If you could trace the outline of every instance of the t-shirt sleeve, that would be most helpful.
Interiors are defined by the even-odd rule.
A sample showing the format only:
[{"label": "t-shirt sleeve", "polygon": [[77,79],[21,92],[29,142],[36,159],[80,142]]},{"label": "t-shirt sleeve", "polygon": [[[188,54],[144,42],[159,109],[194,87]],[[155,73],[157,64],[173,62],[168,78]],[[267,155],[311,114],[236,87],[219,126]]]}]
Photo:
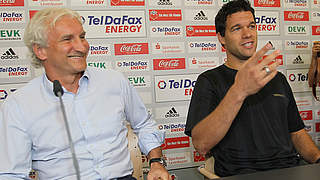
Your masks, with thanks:
[{"label": "t-shirt sleeve", "polygon": [[213,111],[219,103],[217,98],[217,94],[214,88],[213,87],[213,81],[211,80],[207,77],[202,74],[197,78],[196,84],[194,88],[191,100],[189,105],[189,109],[186,122],[185,133],[186,135],[191,136],[191,132],[194,127],[203,119]]}]

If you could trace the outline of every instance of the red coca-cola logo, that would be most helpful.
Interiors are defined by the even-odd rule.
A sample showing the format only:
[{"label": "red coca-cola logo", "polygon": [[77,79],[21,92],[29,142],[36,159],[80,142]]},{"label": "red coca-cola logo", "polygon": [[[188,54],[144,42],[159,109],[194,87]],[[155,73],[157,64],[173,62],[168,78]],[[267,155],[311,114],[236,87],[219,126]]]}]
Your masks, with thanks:
[{"label": "red coca-cola logo", "polygon": [[280,0],[254,0],[254,6],[257,7],[280,7]]},{"label": "red coca-cola logo", "polygon": [[155,59],[153,60],[153,64],[154,70],[166,70],[181,69],[185,69],[185,58],[170,58],[168,59]]},{"label": "red coca-cola logo", "polygon": [[287,21],[309,21],[309,12],[307,11],[284,11],[284,20]]},{"label": "red coca-cola logo", "polygon": [[127,55],[144,54],[148,54],[149,52],[148,47],[148,43],[124,43],[122,44],[115,44],[114,47],[115,51],[115,55]]},{"label": "red coca-cola logo", "polygon": [[141,51],[141,47],[142,45],[135,44],[133,45],[122,45],[120,48],[120,52],[125,53],[134,53],[139,52]]}]

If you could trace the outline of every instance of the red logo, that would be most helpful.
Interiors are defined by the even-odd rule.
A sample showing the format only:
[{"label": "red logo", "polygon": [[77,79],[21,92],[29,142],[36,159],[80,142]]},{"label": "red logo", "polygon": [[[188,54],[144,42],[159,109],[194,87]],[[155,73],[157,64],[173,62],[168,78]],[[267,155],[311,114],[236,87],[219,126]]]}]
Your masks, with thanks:
[{"label": "red logo", "polygon": [[185,69],[185,58],[171,58],[167,59],[153,59],[153,66],[154,70],[166,70],[181,69]]},{"label": "red logo", "polygon": [[183,136],[185,137],[180,137],[166,138],[164,144],[161,145],[161,146],[163,150],[167,149],[171,149],[182,148],[190,147],[190,141],[188,136]]},{"label": "red logo", "polygon": [[114,45],[115,55],[128,55],[145,54],[149,54],[148,45],[148,43],[124,43],[122,44],[116,44]]},{"label": "red logo", "polygon": [[158,10],[149,10],[149,20],[152,21],[181,21],[182,19],[182,14],[180,9],[178,10],[169,10],[162,9]]},{"label": "red logo", "polygon": [[216,29],[214,25],[203,25],[197,26],[189,25],[191,26],[186,26],[186,34],[188,37],[197,36],[216,36]]},{"label": "red logo", "polygon": [[287,21],[309,21],[309,12],[307,11],[284,11],[284,20]]},{"label": "red logo", "polygon": [[0,0],[0,6],[24,6],[24,0]]},{"label": "red logo", "polygon": [[312,35],[320,35],[320,26],[312,26]]},{"label": "red logo", "polygon": [[280,0],[254,0],[254,6],[257,7],[280,7]]},{"label": "red logo", "polygon": [[306,111],[299,111],[300,115],[303,121],[304,120],[312,120],[313,119],[312,114],[312,110],[308,110]]},{"label": "red logo", "polygon": [[144,6],[145,4],[145,0],[111,0],[111,6]]}]

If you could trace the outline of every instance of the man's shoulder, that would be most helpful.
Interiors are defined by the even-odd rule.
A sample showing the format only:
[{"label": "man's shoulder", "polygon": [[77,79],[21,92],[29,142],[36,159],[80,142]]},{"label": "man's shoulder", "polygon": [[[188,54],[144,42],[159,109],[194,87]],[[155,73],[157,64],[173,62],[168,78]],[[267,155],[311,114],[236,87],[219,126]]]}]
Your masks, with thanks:
[{"label": "man's shoulder", "polygon": [[210,69],[206,71],[205,71],[198,76],[200,76],[210,78],[210,79],[216,77],[222,73],[226,71],[226,69],[225,65],[221,65],[215,68],[211,69]]}]

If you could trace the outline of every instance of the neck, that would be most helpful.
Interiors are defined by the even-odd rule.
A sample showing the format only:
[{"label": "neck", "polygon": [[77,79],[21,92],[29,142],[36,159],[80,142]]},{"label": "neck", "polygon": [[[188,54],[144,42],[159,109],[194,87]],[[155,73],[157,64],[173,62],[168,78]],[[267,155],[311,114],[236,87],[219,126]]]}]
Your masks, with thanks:
[{"label": "neck", "polygon": [[79,81],[83,74],[83,72],[80,74],[76,74],[72,76],[66,76],[62,77],[56,76],[49,76],[48,73],[46,74],[48,79],[52,82],[55,80],[59,80],[59,81],[63,87],[67,89],[68,91],[73,93],[76,94],[79,86]]}]

